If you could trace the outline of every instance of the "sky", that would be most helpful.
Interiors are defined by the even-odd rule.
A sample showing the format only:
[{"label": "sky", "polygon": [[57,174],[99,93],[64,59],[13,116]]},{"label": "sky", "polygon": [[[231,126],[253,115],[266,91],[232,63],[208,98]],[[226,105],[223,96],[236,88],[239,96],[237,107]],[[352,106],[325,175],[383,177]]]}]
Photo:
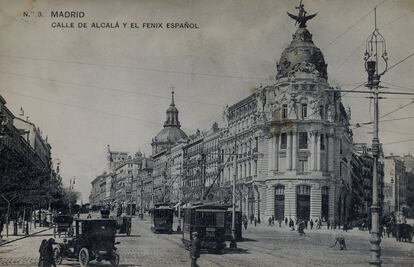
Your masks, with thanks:
[{"label": "sky", "polygon": [[[288,46],[296,29],[293,21],[285,12],[295,13],[299,1],[285,0],[202,0],[175,0],[103,1],[0,0],[0,94],[6,99],[8,107],[17,117],[21,106],[30,121],[38,125],[52,146],[52,158],[61,160],[61,174],[66,185],[76,177],[75,189],[82,193],[84,203],[88,202],[91,181],[106,169],[106,148],[109,143],[112,150],[135,152],[139,150],[149,156],[151,139],[161,130],[170,101],[171,86],[175,89],[176,103],[182,128],[189,135],[197,129],[208,129],[214,121],[221,122],[224,108],[248,96],[254,87],[274,83],[277,63],[284,48]],[[414,52],[413,16],[414,0],[303,0],[307,14],[318,13],[316,17],[307,23],[315,44],[321,49],[328,64],[329,83],[348,91],[367,80],[364,65],[365,41],[374,29],[374,9],[377,5],[377,27],[386,40],[389,66],[395,64]],[[380,124],[380,138],[386,154],[406,154],[414,150],[413,119],[384,122]],[[413,92],[414,55],[392,68],[382,78],[383,91]],[[366,95],[352,93],[343,97],[343,103],[352,109],[351,123],[372,121],[373,107]],[[384,115],[413,101],[410,96],[388,95],[380,103],[380,114]],[[354,142],[371,143],[371,127],[354,128]],[[414,116],[414,104],[385,116],[382,120]],[[51,16],[51,11],[84,12],[84,17],[56,18]],[[167,29],[167,23],[185,23],[197,23],[197,29]],[[93,22],[119,24],[119,28],[91,28]],[[143,23],[162,23],[163,28],[143,28]],[[68,25],[73,22],[75,28],[53,28],[52,24]],[[78,28],[78,23],[86,23],[88,28]],[[132,28],[130,23],[134,23],[141,28]]]}]

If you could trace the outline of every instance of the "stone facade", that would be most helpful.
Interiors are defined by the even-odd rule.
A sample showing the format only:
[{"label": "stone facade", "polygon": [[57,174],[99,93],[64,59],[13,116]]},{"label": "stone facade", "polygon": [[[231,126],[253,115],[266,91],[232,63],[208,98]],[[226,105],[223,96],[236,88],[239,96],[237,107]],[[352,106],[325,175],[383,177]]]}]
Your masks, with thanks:
[{"label": "stone facade", "polygon": [[404,162],[400,157],[396,156],[387,156],[382,159],[384,166],[384,213],[387,214],[394,212],[402,211],[407,205],[406,201],[407,191],[406,166],[405,168]]}]

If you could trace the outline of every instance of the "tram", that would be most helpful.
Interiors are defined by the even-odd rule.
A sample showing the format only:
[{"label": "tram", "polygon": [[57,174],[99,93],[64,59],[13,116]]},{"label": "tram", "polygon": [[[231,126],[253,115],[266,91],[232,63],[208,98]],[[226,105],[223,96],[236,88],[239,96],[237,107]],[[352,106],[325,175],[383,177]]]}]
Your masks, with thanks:
[{"label": "tram", "polygon": [[192,233],[197,231],[201,244],[201,249],[207,249],[208,251],[220,254],[224,252],[226,238],[225,237],[226,215],[227,207],[220,205],[206,204],[202,204],[183,209],[184,218],[183,223],[183,228],[182,241],[187,250],[191,248],[191,242],[193,238]]}]

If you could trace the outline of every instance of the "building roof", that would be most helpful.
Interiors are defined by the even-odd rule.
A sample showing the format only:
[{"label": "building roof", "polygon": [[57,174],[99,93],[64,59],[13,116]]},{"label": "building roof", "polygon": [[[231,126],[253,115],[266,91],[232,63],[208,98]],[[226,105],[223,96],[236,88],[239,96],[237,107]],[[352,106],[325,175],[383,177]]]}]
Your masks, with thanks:
[{"label": "building roof", "polygon": [[175,106],[174,99],[174,91],[172,91],[171,102],[169,107],[166,112],[166,120],[164,123],[164,128],[157,134],[153,140],[153,144],[174,144],[181,140],[187,139],[187,135],[184,131],[180,129],[180,124],[178,116],[178,110]]},{"label": "building roof", "polygon": [[284,77],[288,77],[291,72],[299,71],[312,72],[317,71],[320,77],[327,79],[327,65],[325,62],[324,57],[320,49],[314,45],[312,38],[312,34],[307,30],[305,24],[300,24],[294,35],[290,45],[283,51],[279,61],[277,65],[277,73],[276,80]]}]

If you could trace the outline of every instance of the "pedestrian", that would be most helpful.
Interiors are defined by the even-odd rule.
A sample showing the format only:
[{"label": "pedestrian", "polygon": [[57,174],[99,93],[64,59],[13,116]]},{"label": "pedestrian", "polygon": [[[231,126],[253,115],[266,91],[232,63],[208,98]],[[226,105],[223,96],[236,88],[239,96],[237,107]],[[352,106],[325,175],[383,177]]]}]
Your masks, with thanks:
[{"label": "pedestrian", "polygon": [[314,224],[314,223],[312,219],[310,221],[310,227],[312,231]]},{"label": "pedestrian", "polygon": [[287,226],[288,222],[288,218],[286,216],[284,222],[285,220],[285,226]]},{"label": "pedestrian", "polygon": [[2,233],[4,226],[3,218],[0,216],[0,239],[2,239]]},{"label": "pedestrian", "polygon": [[280,219],[278,220],[279,226],[279,228],[281,228],[282,222],[282,220]]},{"label": "pedestrian", "polygon": [[41,267],[52,267],[52,266],[56,267],[56,264],[54,260],[53,249],[53,244],[55,244],[55,240],[52,238],[48,239],[50,240],[43,239],[39,248],[40,257],[39,258],[38,266]]},{"label": "pedestrian", "polygon": [[256,228],[257,224],[257,219],[258,218],[254,217],[254,225]]},{"label": "pedestrian", "polygon": [[274,215],[272,215],[272,225],[274,225],[275,219]]},{"label": "pedestrian", "polygon": [[268,220],[269,226],[271,226],[272,221],[272,217],[269,217]]},{"label": "pedestrian", "polygon": [[201,243],[198,237],[198,233],[197,232],[193,232],[192,235],[193,238],[191,244],[190,256],[191,258],[191,267],[198,267],[197,260],[200,256],[200,247]]},{"label": "pedestrian", "polygon": [[39,267],[43,267],[46,266],[45,263],[46,252],[48,241],[45,239],[43,239],[40,246],[38,252],[39,250],[39,258],[38,265]]},{"label": "pedestrian", "polygon": [[255,217],[252,213],[250,216],[250,223],[253,224],[253,222],[255,218]]},{"label": "pedestrian", "polygon": [[294,223],[292,219],[290,217],[289,222],[289,226],[291,229],[291,231],[294,231],[295,230],[294,225]]},{"label": "pedestrian", "polygon": [[339,243],[340,249],[341,250],[347,250],[345,239],[343,235],[339,234],[340,235],[335,235],[335,241],[334,245],[330,246],[333,247],[335,247],[337,243]]},{"label": "pedestrian", "polygon": [[329,231],[330,227],[330,222],[331,221],[327,220],[327,228]]},{"label": "pedestrian", "polygon": [[247,221],[247,217],[244,213],[242,220],[245,230],[247,230],[248,220]]},{"label": "pedestrian", "polygon": [[300,236],[306,235],[305,234],[304,230],[305,228],[305,223],[304,221],[300,221],[298,225],[298,232]]}]

